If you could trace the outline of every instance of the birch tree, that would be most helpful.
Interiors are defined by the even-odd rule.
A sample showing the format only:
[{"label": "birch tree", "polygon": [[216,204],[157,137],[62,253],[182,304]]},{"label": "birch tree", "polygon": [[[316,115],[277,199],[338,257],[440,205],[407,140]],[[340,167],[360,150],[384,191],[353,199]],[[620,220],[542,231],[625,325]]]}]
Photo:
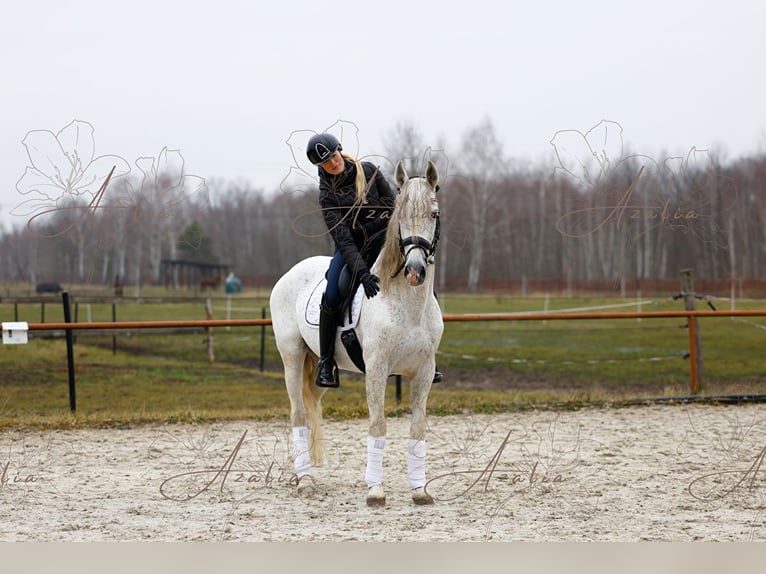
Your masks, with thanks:
[{"label": "birch tree", "polygon": [[500,200],[496,191],[500,180],[507,171],[501,143],[498,139],[493,124],[486,119],[468,130],[463,137],[457,164],[460,176],[463,181],[464,195],[463,199],[464,215],[462,220],[468,227],[468,247],[470,255],[468,268],[467,289],[471,292],[478,291],[487,241],[492,239],[492,234],[487,232],[488,213],[494,203]]}]

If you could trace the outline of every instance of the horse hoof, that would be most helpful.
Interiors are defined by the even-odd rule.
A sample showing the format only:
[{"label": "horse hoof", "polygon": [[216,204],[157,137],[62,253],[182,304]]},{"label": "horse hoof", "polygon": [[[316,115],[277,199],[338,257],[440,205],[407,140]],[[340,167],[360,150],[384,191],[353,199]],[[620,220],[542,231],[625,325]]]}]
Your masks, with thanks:
[{"label": "horse hoof", "polygon": [[309,475],[305,475],[299,479],[296,491],[298,496],[302,498],[307,498],[312,496],[315,492],[315,486],[313,478]]},{"label": "horse hoof", "polygon": [[366,501],[367,507],[380,507],[385,506],[386,498],[385,494],[381,485],[374,485],[369,489]]},{"label": "horse hoof", "polygon": [[412,497],[414,504],[419,505],[430,505],[434,504],[434,500],[430,495],[425,492],[424,488],[420,487],[422,488],[413,489],[412,493]]}]

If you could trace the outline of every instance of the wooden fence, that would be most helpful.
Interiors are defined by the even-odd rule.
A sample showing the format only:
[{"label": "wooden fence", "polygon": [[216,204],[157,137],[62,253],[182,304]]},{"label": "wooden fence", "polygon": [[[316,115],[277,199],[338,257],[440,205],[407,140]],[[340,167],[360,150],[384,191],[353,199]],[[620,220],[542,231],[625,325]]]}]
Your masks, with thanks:
[{"label": "wooden fence", "polygon": [[[694,396],[698,391],[698,377],[700,368],[699,343],[697,319],[701,317],[741,317],[766,316],[766,310],[693,310],[632,312],[499,313],[443,315],[444,322],[533,321],[606,319],[612,320],[630,319],[687,318],[688,324],[689,357],[690,361],[689,392]],[[179,329],[254,326],[271,326],[271,319],[265,317],[260,319],[190,320],[135,321],[107,322],[75,322],[27,323],[28,331],[64,331],[67,336],[68,358],[70,377],[70,408],[74,412],[76,403],[75,399],[74,370],[72,347],[72,335],[74,331],[87,330],[112,330],[170,328]],[[401,392],[400,388],[401,381],[397,379],[397,397]]]}]

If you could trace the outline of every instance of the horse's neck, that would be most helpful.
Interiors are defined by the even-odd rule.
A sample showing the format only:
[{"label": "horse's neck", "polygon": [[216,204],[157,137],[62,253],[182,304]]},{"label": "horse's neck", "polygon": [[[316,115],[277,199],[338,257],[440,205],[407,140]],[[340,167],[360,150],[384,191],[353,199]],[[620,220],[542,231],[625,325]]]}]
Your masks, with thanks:
[{"label": "horse's neck", "polygon": [[427,270],[425,282],[422,285],[415,287],[408,285],[401,273],[396,277],[390,281],[385,291],[381,293],[384,297],[399,302],[404,309],[413,315],[417,316],[423,313],[434,294],[434,267],[430,265]]}]

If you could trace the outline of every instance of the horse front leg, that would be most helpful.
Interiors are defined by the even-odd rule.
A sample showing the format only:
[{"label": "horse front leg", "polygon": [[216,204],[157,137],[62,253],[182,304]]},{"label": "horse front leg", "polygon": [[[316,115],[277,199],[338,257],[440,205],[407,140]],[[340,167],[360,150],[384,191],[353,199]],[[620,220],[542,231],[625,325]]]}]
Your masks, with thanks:
[{"label": "horse front leg", "polygon": [[366,390],[370,422],[367,444],[367,463],[365,477],[368,488],[368,492],[366,501],[367,505],[373,507],[385,505],[386,496],[382,485],[383,479],[383,459],[386,435],[386,422],[384,409],[386,382],[387,376],[368,366],[366,376]]},{"label": "horse front leg", "polygon": [[411,413],[410,436],[408,443],[408,471],[407,476],[412,495],[413,502],[417,505],[426,505],[433,504],[433,498],[425,492],[426,476],[426,461],[427,447],[425,438],[426,432],[426,407],[428,394],[431,387],[434,370],[426,368],[420,370],[411,382]]}]

